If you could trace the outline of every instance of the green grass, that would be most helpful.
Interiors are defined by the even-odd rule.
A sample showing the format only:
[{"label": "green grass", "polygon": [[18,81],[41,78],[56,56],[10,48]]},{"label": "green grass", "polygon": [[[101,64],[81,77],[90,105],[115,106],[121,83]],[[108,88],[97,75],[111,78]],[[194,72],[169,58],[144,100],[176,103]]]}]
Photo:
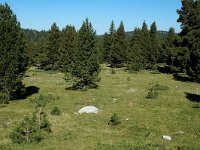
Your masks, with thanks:
[{"label": "green grass", "polygon": [[[102,70],[100,75],[101,79],[98,89],[92,89],[85,91],[74,91],[66,90],[66,81],[63,79],[64,75],[57,72],[45,72],[32,67],[27,73],[27,77],[24,78],[25,87],[34,86],[39,88],[39,92],[30,96],[24,100],[13,101],[5,107],[0,108],[0,149],[5,150],[15,149],[34,150],[94,150],[114,150],[147,149],[151,150],[158,149],[167,149],[171,150],[180,148],[185,149],[200,149],[200,109],[192,107],[197,104],[187,97],[186,93],[200,95],[200,85],[196,83],[188,82],[175,81],[172,75],[162,74],[155,74],[149,71],[144,70],[137,73],[130,74],[123,69],[115,69],[116,74],[111,74],[110,68],[102,64]],[[13,144],[10,139],[9,135],[14,126],[27,114],[32,114],[34,107],[33,100],[41,94],[46,95],[51,95],[53,98],[44,109],[47,112],[49,120],[52,124],[52,132],[39,144],[34,143],[24,144]],[[168,89],[161,92],[157,98],[149,101],[146,97],[152,84],[158,84],[168,86]],[[93,105],[101,109],[99,114],[86,114],[78,115],[76,114],[80,108],[87,105]],[[116,126],[109,126],[108,123],[113,113],[116,113],[121,119],[121,124]],[[62,112],[60,116],[52,116],[51,112],[54,107],[59,107],[60,111]],[[170,135],[173,141],[166,141],[162,139],[162,135]]]}]

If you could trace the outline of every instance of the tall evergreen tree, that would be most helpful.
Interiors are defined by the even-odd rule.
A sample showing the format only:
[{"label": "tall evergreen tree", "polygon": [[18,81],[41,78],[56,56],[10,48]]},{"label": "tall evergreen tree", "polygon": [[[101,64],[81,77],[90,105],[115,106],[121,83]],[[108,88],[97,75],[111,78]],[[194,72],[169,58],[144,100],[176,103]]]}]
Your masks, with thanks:
[{"label": "tall evergreen tree", "polygon": [[177,34],[175,32],[174,28],[171,27],[167,33],[166,37],[165,37],[163,45],[163,50],[164,48],[165,52],[166,55],[164,59],[168,65],[173,65],[174,60],[176,55],[176,51],[177,53],[175,46],[178,44],[176,44],[178,39]]},{"label": "tall evergreen tree", "polygon": [[141,41],[141,47],[142,45],[141,49],[144,57],[144,66],[148,66],[147,65],[149,59],[147,58],[149,58],[148,53],[149,55],[149,44],[151,40],[150,41],[150,36],[149,32],[148,27],[145,21],[144,20],[141,31],[142,32]]},{"label": "tall evergreen tree", "polygon": [[113,49],[111,45],[111,57],[110,55],[111,66],[118,67],[122,65],[126,61],[127,45],[126,36],[124,28],[123,22],[121,21],[120,25],[116,32],[114,36]]},{"label": "tall evergreen tree", "polygon": [[142,51],[142,47],[141,43],[142,37],[142,33],[141,29],[137,28],[135,28],[133,32],[133,34],[129,42],[127,57],[128,63],[127,61],[128,69],[131,71],[138,71],[142,69],[143,69],[145,61],[144,59],[145,59],[143,54]]},{"label": "tall evergreen tree", "polygon": [[104,62],[110,63],[109,62],[110,54],[111,40],[110,35],[107,33],[105,33],[103,39],[103,52]]},{"label": "tall evergreen tree", "polygon": [[59,62],[59,66],[66,71],[68,70],[69,66],[70,64],[71,66],[73,59],[72,60],[73,56],[73,55],[76,45],[76,37],[77,35],[76,30],[74,26],[70,26],[68,25],[62,30],[61,39],[61,45],[59,50],[60,56]]},{"label": "tall evergreen tree", "polygon": [[16,98],[18,93],[19,93],[23,86],[22,81],[24,74],[27,69],[27,65],[28,63],[27,58],[25,54],[25,41],[23,33],[20,27],[20,23],[17,20],[16,16],[8,5],[9,4],[0,4],[0,59],[0,91],[1,95],[3,94],[7,99],[11,99]]},{"label": "tall evergreen tree", "polygon": [[77,46],[74,54],[73,61],[73,62],[69,69],[69,72],[74,79],[75,77],[75,81],[72,88],[75,89],[82,89],[93,88],[97,86],[96,83],[95,83],[98,76],[100,70],[100,66],[98,58],[98,53],[97,44],[96,33],[93,28],[90,22],[89,22],[87,18],[83,23],[78,33],[77,42]]},{"label": "tall evergreen tree", "polygon": [[153,22],[150,28],[150,39],[148,55],[148,61],[151,67],[154,67],[155,65],[158,61],[160,56],[159,55],[159,51],[161,51],[161,42],[159,40],[157,30],[156,22]]},{"label": "tall evergreen tree", "polygon": [[55,70],[53,69],[57,69],[60,67],[58,66],[60,55],[59,51],[60,43],[60,32],[58,26],[57,27],[56,23],[53,23],[50,30],[49,31],[49,32],[46,39],[46,44],[45,48],[46,48],[45,50],[47,58],[48,59],[44,61],[44,64],[42,64],[42,68],[46,69],[47,70],[51,69]]},{"label": "tall evergreen tree", "polygon": [[180,46],[183,47],[184,50],[189,52],[189,55],[188,62],[184,62],[186,63],[185,66],[187,70],[188,75],[197,80],[200,81],[200,36],[200,21],[199,23],[200,17],[200,1],[198,0],[182,0],[182,5],[181,9],[176,12],[179,14],[179,17],[177,21],[181,23],[181,27],[182,31],[180,32],[180,36],[182,41]]}]

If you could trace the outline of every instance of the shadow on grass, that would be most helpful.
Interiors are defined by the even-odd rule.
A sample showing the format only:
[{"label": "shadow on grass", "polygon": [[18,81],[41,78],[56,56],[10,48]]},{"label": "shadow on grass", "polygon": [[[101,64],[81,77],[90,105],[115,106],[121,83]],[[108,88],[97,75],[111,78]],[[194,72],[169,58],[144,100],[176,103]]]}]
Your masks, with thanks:
[{"label": "shadow on grass", "polygon": [[35,86],[28,86],[30,87],[25,87],[24,91],[19,93],[16,93],[17,96],[13,99],[15,100],[25,99],[28,98],[30,96],[39,92],[39,88]]},{"label": "shadow on grass", "polygon": [[157,70],[162,73],[166,74],[170,74],[171,72],[170,66],[158,66]]},{"label": "shadow on grass", "polygon": [[193,82],[195,81],[191,78],[190,77],[179,74],[174,74],[173,76],[176,81],[189,82]]},{"label": "shadow on grass", "polygon": [[193,102],[197,102],[200,103],[200,95],[195,94],[191,93],[189,93],[185,92],[186,96],[187,99]]}]

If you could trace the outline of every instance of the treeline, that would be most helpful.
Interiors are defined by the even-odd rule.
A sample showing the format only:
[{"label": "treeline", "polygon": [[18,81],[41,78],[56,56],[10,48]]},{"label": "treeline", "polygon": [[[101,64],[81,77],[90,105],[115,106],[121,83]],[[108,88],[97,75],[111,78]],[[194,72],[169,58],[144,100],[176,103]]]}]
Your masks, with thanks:
[{"label": "treeline", "polygon": [[47,32],[44,31],[40,32],[28,30],[22,30],[16,17],[8,5],[0,5],[0,62],[0,93],[0,97],[6,97],[9,99],[15,98],[16,93],[22,89],[23,85],[21,81],[28,65],[29,66],[35,65],[44,70],[60,70],[66,73],[66,79],[70,79],[72,83],[71,89],[81,89],[97,87],[98,75],[100,71],[100,63],[108,63],[112,67],[125,67],[131,71],[138,71],[142,69],[157,69],[160,63],[165,65],[169,73],[176,73],[183,72],[187,73],[190,77],[196,81],[200,82],[200,26],[199,22],[200,14],[200,0],[182,0],[182,6],[180,10],[176,10],[179,15],[178,22],[181,22],[181,32],[177,35],[172,27],[170,28],[166,35],[161,38],[158,33],[157,29],[156,22],[151,23],[149,29],[147,24],[143,22],[142,27],[134,29],[133,34],[128,37],[125,31],[123,21],[116,30],[114,21],[112,21],[108,32],[104,34],[103,38],[97,36],[96,33],[88,19],[85,20],[78,31],[73,25],[67,25],[64,29],[60,30],[56,23],[52,24],[51,29]]},{"label": "treeline", "polygon": [[[28,29],[23,29],[27,45],[27,54],[29,57],[30,65],[34,65],[38,66],[43,69],[48,70],[52,70],[59,69],[63,70],[64,65],[66,70],[66,63],[70,64],[70,58],[72,58],[72,54],[75,47],[69,48],[76,43],[75,38],[78,32],[73,25],[67,25],[64,29],[60,30],[56,23],[53,23],[49,31],[39,31]],[[120,38],[117,36],[117,32],[114,25],[113,20],[111,25],[110,30],[114,30],[108,32],[103,35],[100,35],[96,37],[97,42],[97,46],[99,54],[99,58],[101,63],[112,63],[113,67],[126,65],[130,69],[135,69],[126,63],[130,62],[130,46],[135,44],[131,44],[134,37],[138,36],[137,30],[142,30],[148,34],[147,36],[154,36],[158,41],[160,46],[158,51],[162,52],[165,51],[165,47],[163,47],[165,44],[165,39],[167,38],[168,32],[166,31],[157,31],[156,23],[154,23],[155,33],[149,33],[154,31],[150,31],[147,27],[146,23],[144,21],[142,29],[137,28],[133,31],[129,32],[125,32],[123,22],[121,22],[120,28],[119,34],[124,37],[125,42],[121,52],[125,51],[124,57],[121,63],[113,62],[113,64],[108,58],[117,60],[118,62],[117,58],[114,58],[116,53],[112,52],[113,58],[110,52],[112,48],[109,46],[115,43],[116,47],[118,43],[121,44],[120,41],[116,41],[113,43],[111,43],[110,38],[110,34],[116,34],[115,40]],[[56,33],[57,31],[57,36],[50,38],[55,38],[58,42],[53,41],[58,45],[54,50],[60,58],[54,65],[48,61],[44,61],[47,60],[44,56],[47,56],[47,54],[54,56],[52,52],[48,53],[48,44],[53,43],[48,37]],[[150,44],[149,41],[145,41],[146,45]],[[172,28],[174,36],[177,35]],[[148,51],[148,49],[144,48],[144,51]],[[61,62],[66,61],[64,64]],[[116,49],[115,51],[121,51]],[[67,53],[70,55],[65,55]],[[146,25],[146,30],[145,28]],[[149,38],[151,37],[146,37]],[[142,39],[137,39],[140,40]]]}]

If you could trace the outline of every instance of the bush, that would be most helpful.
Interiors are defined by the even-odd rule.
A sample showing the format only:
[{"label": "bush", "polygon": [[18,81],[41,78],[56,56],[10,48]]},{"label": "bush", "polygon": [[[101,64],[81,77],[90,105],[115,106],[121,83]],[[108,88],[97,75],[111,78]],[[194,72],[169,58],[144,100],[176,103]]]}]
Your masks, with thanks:
[{"label": "bush", "polygon": [[58,107],[53,107],[55,108],[51,111],[51,115],[55,115],[59,116],[61,113]]},{"label": "bush", "polygon": [[111,74],[116,74],[116,72],[112,67],[111,72]]},{"label": "bush", "polygon": [[115,112],[111,117],[110,121],[109,121],[108,125],[112,125],[115,126],[119,124],[121,124],[120,118]]},{"label": "bush", "polygon": [[161,84],[156,84],[151,87],[153,88],[150,88],[148,93],[146,97],[146,98],[151,99],[156,99],[158,97],[159,93],[159,91],[163,91],[168,90],[168,86],[160,85]]},{"label": "bush", "polygon": [[127,77],[127,81],[131,81],[131,78],[129,77]]},{"label": "bush", "polygon": [[156,99],[158,96],[158,91],[154,89],[150,89],[147,96],[146,97],[146,98],[151,99]]},{"label": "bush", "polygon": [[11,131],[10,138],[11,138],[13,143],[17,143],[30,142],[40,142],[43,138],[41,133],[39,129],[38,131],[38,127],[34,119],[32,118],[27,117],[29,116],[25,116],[23,120],[16,126],[12,132]]},{"label": "bush", "polygon": [[0,104],[8,104],[9,103],[9,99],[7,94],[3,93],[0,93]]},{"label": "bush", "polygon": [[42,111],[47,102],[43,95],[41,95],[36,99],[35,110],[32,116],[32,117],[25,116],[23,120],[18,124],[16,126],[13,130],[10,135],[11,140],[12,138],[13,143],[17,143],[32,142],[39,142],[43,139],[45,134],[51,132],[51,125],[47,118],[47,117],[46,113]]}]

